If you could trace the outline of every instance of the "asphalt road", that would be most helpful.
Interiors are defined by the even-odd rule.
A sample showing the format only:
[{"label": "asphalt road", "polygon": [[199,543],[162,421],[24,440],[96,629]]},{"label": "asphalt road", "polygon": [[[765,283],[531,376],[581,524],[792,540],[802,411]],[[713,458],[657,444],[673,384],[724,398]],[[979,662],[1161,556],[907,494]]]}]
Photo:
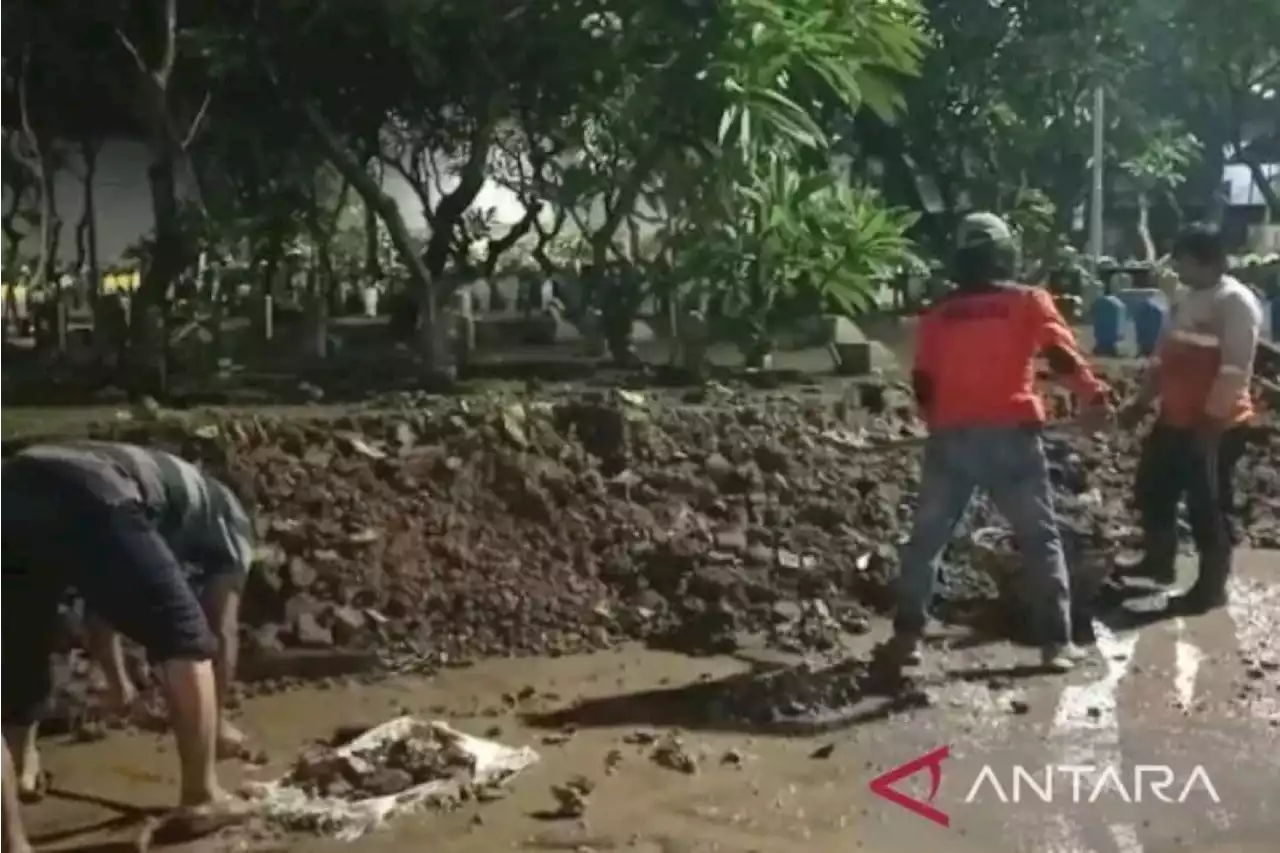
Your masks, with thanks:
[{"label": "asphalt road", "polygon": [[[1090,663],[1070,676],[1019,678],[1017,669],[1001,671],[1000,657],[1016,667],[1019,655],[1010,650],[942,651],[925,664],[952,676],[938,692],[936,707],[886,724],[880,743],[885,767],[945,746],[951,747],[933,805],[950,816],[950,828],[938,826],[890,802],[880,808],[886,830],[911,828],[952,847],[959,833],[986,849],[1073,853],[1154,853],[1166,850],[1280,849],[1273,834],[1280,828],[1280,553],[1255,551],[1239,555],[1231,608],[1201,617],[1158,622],[1137,630],[1113,631],[1103,628]],[[923,798],[928,792],[928,772],[903,781],[901,789]],[[1049,802],[1042,796],[1047,771],[1056,783]],[[1172,784],[1163,790],[1150,784],[1172,774]],[[1062,770],[1069,765],[1097,767],[1093,772]],[[1083,779],[1078,793],[1072,789],[1075,775]]]}]

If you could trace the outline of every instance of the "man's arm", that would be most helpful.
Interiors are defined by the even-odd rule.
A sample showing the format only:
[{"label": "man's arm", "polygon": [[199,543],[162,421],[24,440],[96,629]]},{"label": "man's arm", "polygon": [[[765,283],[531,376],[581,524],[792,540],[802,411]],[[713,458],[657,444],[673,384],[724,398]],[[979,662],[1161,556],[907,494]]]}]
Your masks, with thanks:
[{"label": "man's arm", "polygon": [[1057,379],[1064,382],[1081,401],[1089,405],[1102,405],[1106,403],[1109,389],[1093,372],[1087,360],[1080,352],[1074,333],[1060,313],[1047,291],[1037,288],[1032,293],[1032,322],[1035,327],[1035,340],[1039,350],[1049,364],[1050,369]]},{"label": "man's arm", "polygon": [[218,695],[221,703],[225,701],[230,687],[235,678],[238,661],[238,639],[239,609],[244,583],[244,574],[239,571],[228,571],[209,577],[201,593],[201,604],[210,626],[218,640],[218,654],[214,661],[214,670]]},{"label": "man's arm", "polygon": [[88,649],[91,658],[101,669],[106,679],[110,703],[118,711],[123,712],[127,710],[135,695],[135,689],[128,673],[120,635],[100,617],[92,613],[86,613],[85,623]]},{"label": "man's arm", "polygon": [[234,679],[238,656],[239,605],[245,581],[253,559],[253,526],[247,515],[238,506],[227,515],[219,519],[192,548],[189,557],[200,567],[202,579],[201,602],[209,624],[219,642],[219,652],[214,664],[220,701],[227,697],[227,690]]},{"label": "man's arm", "polygon": [[1221,334],[1221,366],[1206,401],[1206,414],[1210,421],[1221,422],[1228,418],[1237,399],[1249,386],[1262,324],[1261,307],[1251,293],[1233,292],[1225,296]]},{"label": "man's arm", "polygon": [[213,664],[218,708],[217,749],[219,756],[229,758],[244,756],[246,737],[228,719],[225,712],[230,689],[235,679],[238,662],[239,608],[244,585],[253,557],[253,525],[237,504],[228,514],[219,518],[188,546],[187,558],[199,566],[201,572],[200,599],[207,621],[217,640],[217,652]]}]

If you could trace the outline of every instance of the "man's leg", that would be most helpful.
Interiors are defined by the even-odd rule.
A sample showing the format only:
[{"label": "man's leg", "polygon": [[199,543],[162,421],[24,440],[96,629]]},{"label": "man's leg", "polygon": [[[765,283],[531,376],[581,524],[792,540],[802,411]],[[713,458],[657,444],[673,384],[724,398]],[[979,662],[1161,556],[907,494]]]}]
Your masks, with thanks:
[{"label": "man's leg", "polygon": [[1224,605],[1227,601],[1227,585],[1231,570],[1234,545],[1226,493],[1230,494],[1233,487],[1234,470],[1244,452],[1244,433],[1237,429],[1224,433],[1213,447],[1199,443],[1188,452],[1194,466],[1188,476],[1188,513],[1198,553],[1198,574],[1193,586],[1184,594],[1170,603],[1170,609],[1187,614],[1202,613]]},{"label": "man's leg", "polygon": [[1142,530],[1143,557],[1141,564],[1131,573],[1164,585],[1172,584],[1176,579],[1176,562],[1178,551],[1178,506],[1186,486],[1183,474],[1186,467],[1185,454],[1190,451],[1191,432],[1156,424],[1143,442],[1135,486],[1135,497]]},{"label": "man's leg", "polygon": [[23,826],[16,769],[7,742],[3,746],[3,768],[2,788],[0,792],[3,802],[2,822],[3,842],[3,853],[30,853],[32,848]]},{"label": "man's leg", "polygon": [[912,663],[918,654],[919,642],[928,619],[928,608],[933,597],[939,558],[972,499],[975,487],[956,458],[964,452],[964,433],[941,430],[931,435],[926,444],[916,509],[910,538],[901,551],[897,595],[897,609],[894,625],[895,638],[890,650],[903,662]]},{"label": "man's leg", "polygon": [[217,645],[194,594],[190,589],[176,558],[137,503],[106,507],[91,519],[82,540],[91,545],[74,580],[84,596],[86,609],[96,613],[120,632],[144,647],[152,660],[158,662],[177,744],[181,773],[181,805],[201,809],[218,806],[227,799],[215,775],[216,689],[212,663]]},{"label": "man's leg", "polygon": [[6,758],[15,764],[14,795],[23,800],[34,800],[42,797],[44,778],[37,748],[38,723],[53,688],[51,658],[58,622],[58,607],[62,589],[55,565],[46,565],[46,561],[57,562],[58,549],[46,547],[48,541],[39,527],[25,531],[10,521],[19,514],[14,500],[6,505],[6,521],[3,532],[3,595],[0,610],[3,620],[3,646],[6,651],[1,680],[3,684],[3,737],[7,748]]},{"label": "man's leg", "polygon": [[1219,448],[1216,483],[1219,506],[1226,521],[1233,545],[1238,544],[1237,529],[1237,511],[1234,485],[1236,473],[1249,444],[1249,430],[1245,427],[1236,427],[1224,433]]},{"label": "man's leg", "polygon": [[1009,522],[1029,575],[1033,624],[1037,627],[1045,664],[1057,670],[1069,669],[1072,664],[1068,651],[1071,639],[1070,579],[1055,514],[1047,460],[1039,431],[1026,428],[993,428],[988,430],[988,445],[974,461],[981,460],[987,474],[983,482],[997,508]]}]

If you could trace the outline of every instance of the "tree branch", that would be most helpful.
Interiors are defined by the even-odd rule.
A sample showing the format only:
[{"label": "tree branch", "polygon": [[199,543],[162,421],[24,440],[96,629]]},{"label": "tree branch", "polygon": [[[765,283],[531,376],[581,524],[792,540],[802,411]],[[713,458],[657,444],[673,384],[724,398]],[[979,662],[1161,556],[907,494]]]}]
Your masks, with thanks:
[{"label": "tree branch", "polygon": [[500,257],[511,248],[532,230],[542,209],[542,203],[534,201],[527,204],[524,216],[499,239],[490,241],[486,250],[486,255],[482,268],[485,277],[492,276]]},{"label": "tree branch", "polygon": [[150,75],[150,70],[140,52],[129,37],[120,27],[115,27],[115,33],[117,38],[123,47],[129,54],[133,60],[139,72],[144,75]]},{"label": "tree branch", "polygon": [[189,125],[187,133],[181,144],[181,148],[185,150],[190,146],[193,141],[196,134],[206,115],[212,99],[212,91],[206,92],[206,94],[196,114]]},{"label": "tree branch", "polygon": [[165,35],[164,48],[159,68],[156,71],[157,81],[164,85],[168,84],[175,64],[177,49],[176,43],[177,25],[177,0],[165,0]]}]

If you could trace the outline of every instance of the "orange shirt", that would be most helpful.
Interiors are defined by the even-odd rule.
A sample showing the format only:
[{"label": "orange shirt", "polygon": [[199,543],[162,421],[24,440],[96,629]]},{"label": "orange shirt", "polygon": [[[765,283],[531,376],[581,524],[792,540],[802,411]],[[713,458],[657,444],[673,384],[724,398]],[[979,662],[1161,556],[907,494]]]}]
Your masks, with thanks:
[{"label": "orange shirt", "polygon": [[1066,374],[1076,395],[1092,399],[1105,394],[1108,388],[1096,378],[1078,349],[1074,335],[1046,290],[1011,283],[999,284],[976,291],[957,290],[943,297],[922,316],[919,323],[913,376],[926,420],[931,428],[1035,424],[1045,422],[1045,405],[1035,390],[1036,358],[1047,354],[1057,372]]}]

